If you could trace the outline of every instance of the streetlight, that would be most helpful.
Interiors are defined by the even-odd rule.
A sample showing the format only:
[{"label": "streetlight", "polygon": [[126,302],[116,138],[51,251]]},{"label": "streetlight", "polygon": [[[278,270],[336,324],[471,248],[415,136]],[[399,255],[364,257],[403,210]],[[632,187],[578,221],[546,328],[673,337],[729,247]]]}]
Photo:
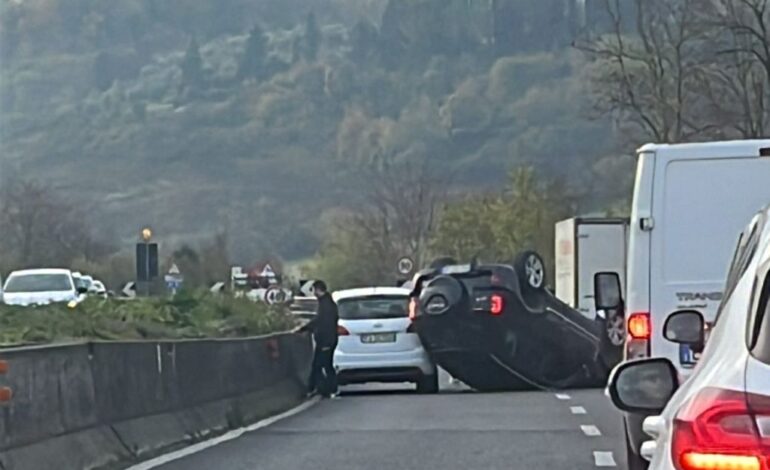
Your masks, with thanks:
[{"label": "streetlight", "polygon": [[144,227],[141,232],[141,236],[145,243],[149,242],[153,235],[152,230],[148,227]]}]

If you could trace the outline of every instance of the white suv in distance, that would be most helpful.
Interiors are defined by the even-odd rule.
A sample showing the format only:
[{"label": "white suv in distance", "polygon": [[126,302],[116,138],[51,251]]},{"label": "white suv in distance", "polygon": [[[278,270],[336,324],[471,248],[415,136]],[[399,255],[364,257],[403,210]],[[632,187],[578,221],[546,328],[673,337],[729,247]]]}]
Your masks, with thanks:
[{"label": "white suv in distance", "polygon": [[643,430],[652,438],[641,446],[641,455],[651,461],[649,470],[767,470],[770,463],[770,226],[770,209],[766,209],[755,216],[740,236],[730,268],[723,298],[716,315],[715,324],[706,341],[703,314],[694,310],[681,310],[670,315],[663,326],[663,333],[669,341],[703,351],[699,362],[688,379],[676,390],[682,379],[674,362],[667,358],[642,359],[623,364],[614,371],[610,380],[609,391],[615,405],[624,411],[651,414],[643,423]]},{"label": "white suv in distance", "polygon": [[8,277],[3,288],[3,302],[7,305],[18,305],[22,306],[39,305],[61,302],[78,302],[83,299],[86,289],[76,286],[71,271],[64,269],[31,269],[12,272]]},{"label": "white suv in distance", "polygon": [[419,393],[435,393],[439,390],[437,369],[424,349],[417,334],[413,329],[408,310],[410,290],[401,288],[381,287],[337,291],[333,293],[333,298],[338,305],[339,313],[338,333],[339,341],[334,357],[334,362],[340,384],[375,382],[415,382]]}]

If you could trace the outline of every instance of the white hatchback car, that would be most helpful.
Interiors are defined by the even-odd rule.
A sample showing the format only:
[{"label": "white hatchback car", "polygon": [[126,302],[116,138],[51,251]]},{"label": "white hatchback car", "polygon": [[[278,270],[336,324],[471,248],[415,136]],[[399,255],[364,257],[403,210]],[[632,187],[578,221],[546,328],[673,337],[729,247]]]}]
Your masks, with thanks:
[{"label": "white hatchback car", "polygon": [[71,271],[64,269],[32,269],[12,272],[6,280],[3,290],[3,302],[8,305],[19,305],[23,306],[38,305],[60,302],[78,302],[83,299],[87,289],[81,287],[77,287]]},{"label": "white hatchback car", "polygon": [[644,430],[652,438],[641,447],[641,455],[651,461],[649,470],[767,470],[770,466],[770,210],[766,209],[756,215],[740,236],[730,268],[723,298],[706,342],[703,315],[693,310],[679,311],[669,315],[663,328],[665,337],[671,341],[692,346],[695,351],[702,351],[699,361],[689,378],[676,390],[681,379],[672,361],[664,358],[636,360],[622,364],[613,371],[608,390],[616,406],[628,412],[653,413],[644,423]]},{"label": "white hatchback car", "polygon": [[339,321],[338,326],[339,342],[334,354],[334,362],[340,384],[375,382],[415,382],[420,393],[435,393],[439,390],[437,369],[424,349],[408,315],[409,289],[385,287],[374,287],[339,291],[332,293],[339,310]]}]

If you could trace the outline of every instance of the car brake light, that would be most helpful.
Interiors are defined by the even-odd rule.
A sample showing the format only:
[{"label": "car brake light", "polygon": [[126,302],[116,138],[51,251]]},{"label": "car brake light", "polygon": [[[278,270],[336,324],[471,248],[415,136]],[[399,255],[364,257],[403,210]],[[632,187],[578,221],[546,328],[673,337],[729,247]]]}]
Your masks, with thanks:
[{"label": "car brake light", "polygon": [[629,316],[627,323],[627,328],[631,339],[642,340],[649,340],[651,336],[650,314],[645,312],[643,313],[634,313]]},{"label": "car brake light", "polygon": [[493,315],[499,315],[503,312],[504,306],[504,300],[502,296],[498,294],[493,294],[490,298],[490,313]]},{"label": "car brake light", "polygon": [[686,404],[674,419],[672,437],[672,458],[677,470],[768,470],[768,437],[760,429],[770,415],[770,398],[737,391],[712,388],[706,388],[701,391]]},{"label": "car brake light", "polygon": [[344,327],[340,325],[338,325],[337,328],[337,335],[340,336],[346,336],[350,335],[350,332]]}]

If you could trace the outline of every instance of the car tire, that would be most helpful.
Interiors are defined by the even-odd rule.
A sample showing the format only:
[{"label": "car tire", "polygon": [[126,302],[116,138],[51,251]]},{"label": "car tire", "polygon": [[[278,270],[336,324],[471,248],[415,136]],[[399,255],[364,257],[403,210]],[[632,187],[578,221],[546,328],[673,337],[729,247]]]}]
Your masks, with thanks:
[{"label": "car tire", "polygon": [[648,470],[649,464],[650,463],[640,456],[634,448],[627,430],[623,431],[625,436],[626,452],[627,470]]},{"label": "car tire", "polygon": [[433,373],[433,374],[421,376],[417,383],[417,392],[421,394],[435,394],[439,392],[439,382],[438,373]]},{"label": "car tire", "polygon": [[541,256],[536,252],[532,250],[528,250],[519,254],[514,261],[514,266],[522,289],[530,291],[541,291],[545,289],[546,281],[546,276],[545,263]]},{"label": "car tire", "polygon": [[607,312],[605,318],[601,320],[601,328],[602,332],[600,345],[601,349],[600,353],[602,362],[606,368],[611,369],[622,360],[623,351],[623,347],[625,343],[625,319],[623,315],[617,312]]}]

